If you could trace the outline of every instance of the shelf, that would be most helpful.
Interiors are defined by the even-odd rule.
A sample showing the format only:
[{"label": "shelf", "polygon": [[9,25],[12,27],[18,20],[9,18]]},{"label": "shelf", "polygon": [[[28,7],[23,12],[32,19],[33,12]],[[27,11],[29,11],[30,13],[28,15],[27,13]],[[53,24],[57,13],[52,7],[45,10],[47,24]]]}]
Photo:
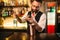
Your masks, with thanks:
[{"label": "shelf", "polygon": [[8,29],[0,28],[0,32],[1,30],[4,31],[2,30],[7,31],[9,30],[10,31],[17,31],[22,30],[20,31],[26,30],[28,29]]},{"label": "shelf", "polygon": [[10,7],[8,8],[12,7],[10,8],[17,7],[30,7],[28,5],[24,6],[23,5],[19,6],[0,6],[1,7],[3,8]]}]

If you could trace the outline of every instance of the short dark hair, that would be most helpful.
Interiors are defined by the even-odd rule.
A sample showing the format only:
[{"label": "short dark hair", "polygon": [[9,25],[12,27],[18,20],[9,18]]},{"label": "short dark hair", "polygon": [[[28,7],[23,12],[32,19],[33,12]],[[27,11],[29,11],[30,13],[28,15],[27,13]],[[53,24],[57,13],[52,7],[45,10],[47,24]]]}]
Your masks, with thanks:
[{"label": "short dark hair", "polygon": [[31,0],[31,4],[33,1],[36,1],[42,3],[42,0],[35,0]]}]

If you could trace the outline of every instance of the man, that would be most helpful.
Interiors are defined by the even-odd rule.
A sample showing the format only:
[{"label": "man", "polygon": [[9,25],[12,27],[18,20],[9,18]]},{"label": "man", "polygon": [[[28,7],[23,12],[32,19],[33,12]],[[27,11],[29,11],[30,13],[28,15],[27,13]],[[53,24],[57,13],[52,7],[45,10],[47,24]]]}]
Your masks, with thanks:
[{"label": "man", "polygon": [[[28,26],[29,29],[30,27],[30,32],[33,28],[34,26],[34,29],[38,32],[43,32],[44,28],[45,30],[46,20],[46,15],[43,13],[39,11],[41,5],[41,1],[39,0],[34,0],[32,1],[31,2],[31,11],[30,11],[26,13],[25,14],[22,18],[23,19],[19,19],[17,15],[15,13],[15,16],[18,20],[20,22],[27,21],[28,23],[29,28]],[[32,34],[31,33],[31,35],[32,35]]]}]

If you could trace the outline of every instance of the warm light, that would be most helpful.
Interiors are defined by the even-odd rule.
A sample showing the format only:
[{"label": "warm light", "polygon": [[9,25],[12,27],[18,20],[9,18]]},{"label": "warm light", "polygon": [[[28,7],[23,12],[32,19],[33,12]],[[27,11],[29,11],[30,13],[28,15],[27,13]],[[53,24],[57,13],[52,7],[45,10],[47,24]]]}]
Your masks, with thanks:
[{"label": "warm light", "polygon": [[9,1],[7,0],[2,0],[7,3]]},{"label": "warm light", "polygon": [[14,20],[14,19],[10,17],[11,18],[6,18],[3,23],[4,29],[27,29],[27,22],[23,23],[19,23],[17,20],[17,24],[13,22]]},{"label": "warm light", "polygon": [[58,10],[57,13],[60,13],[60,10]]}]

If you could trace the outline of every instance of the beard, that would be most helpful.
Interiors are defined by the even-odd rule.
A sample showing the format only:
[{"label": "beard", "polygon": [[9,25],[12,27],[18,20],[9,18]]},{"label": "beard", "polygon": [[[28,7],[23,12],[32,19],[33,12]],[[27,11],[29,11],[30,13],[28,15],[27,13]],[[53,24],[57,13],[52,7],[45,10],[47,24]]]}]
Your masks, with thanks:
[{"label": "beard", "polygon": [[34,9],[30,10],[32,11],[33,14],[35,12],[36,13],[40,10],[32,10]]}]

